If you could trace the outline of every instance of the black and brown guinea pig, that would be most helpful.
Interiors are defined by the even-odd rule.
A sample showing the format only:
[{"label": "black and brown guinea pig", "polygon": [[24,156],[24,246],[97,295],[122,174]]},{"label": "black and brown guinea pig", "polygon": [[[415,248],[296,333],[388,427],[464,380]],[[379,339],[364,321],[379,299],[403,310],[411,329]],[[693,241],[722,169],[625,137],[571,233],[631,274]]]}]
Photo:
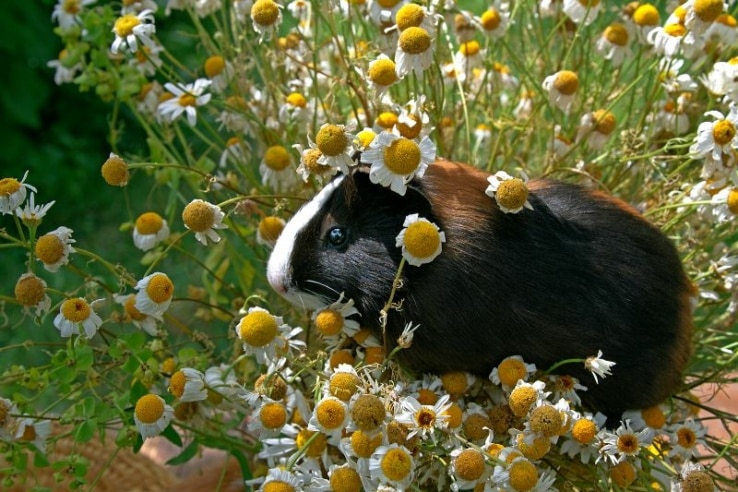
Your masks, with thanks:
[{"label": "black and brown guinea pig", "polygon": [[691,351],[691,287],[672,242],[625,203],[600,192],[547,179],[529,182],[531,208],[512,215],[501,212],[494,199],[485,194],[488,174],[471,166],[440,160],[429,166],[423,177],[412,180],[404,197],[369,180],[369,174],[358,171],[336,177],[289,220],[268,261],[267,277],[274,290],[293,303],[312,310],[337,300],[340,294],[355,301],[362,326],[376,330],[381,340],[380,311],[388,299],[401,257],[401,249],[394,244],[406,215],[417,213],[438,225],[447,237],[441,255],[420,267],[406,265],[395,301],[402,300],[402,308],[388,313],[386,343],[391,350],[408,321],[419,325],[411,347],[398,352],[399,362],[413,370],[438,374],[462,370],[486,377],[504,357],[519,355],[542,370],[563,359],[583,359],[602,351],[604,359],[616,362],[611,375],[597,383],[581,363],[562,365],[557,372],[576,377],[589,389],[581,394],[584,405],[614,417],[624,410],[649,407],[664,400],[677,388]]}]

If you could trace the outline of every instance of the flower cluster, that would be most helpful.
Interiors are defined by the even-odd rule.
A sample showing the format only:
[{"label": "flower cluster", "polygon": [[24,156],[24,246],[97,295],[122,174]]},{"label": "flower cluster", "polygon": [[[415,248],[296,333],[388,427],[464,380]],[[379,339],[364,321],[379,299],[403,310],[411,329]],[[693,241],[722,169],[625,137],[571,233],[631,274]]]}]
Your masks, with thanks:
[{"label": "flower cluster", "polygon": [[[261,490],[556,490],[635,487],[679,491],[706,490],[733,485],[715,463],[738,457],[735,442],[705,427],[713,419],[727,428],[736,419],[693,391],[705,383],[734,388],[738,278],[735,225],[738,206],[738,28],[734,8],[719,0],[633,2],[626,5],[592,0],[488,2],[381,0],[357,1],[200,0],[132,1],[58,0],[50,17],[64,50],[48,64],[55,84],[72,84],[114,104],[109,155],[100,157],[100,183],[120,217],[100,247],[81,224],[59,223],[61,200],[35,202],[46,194],[35,170],[0,175],[0,247],[22,256],[2,293],[0,377],[0,458],[2,487],[42,483],[28,476],[29,450],[42,474],[47,440],[74,440],[74,451],[108,431],[115,446],[138,451],[160,435],[181,449],[172,463],[188,463],[204,448],[217,448],[237,457],[248,485]],[[484,378],[464,373],[408,375],[394,358],[424,332],[422,320],[411,320],[397,340],[365,328],[367,307],[337,291],[336,300],[309,313],[280,304],[265,280],[262,265],[293,212],[337,173],[367,172],[370,182],[390,189],[397,200],[412,199],[417,184],[440,157],[474,165],[486,173],[488,183],[467,204],[501,212],[501,220],[520,221],[550,209],[533,177],[557,178],[624,198],[675,241],[694,286],[694,353],[682,392],[662,404],[605,418],[582,405],[587,388],[565,371],[573,361],[540,368],[511,353]],[[385,306],[373,306],[380,321],[402,304],[396,298],[403,268],[431,270],[458,252],[465,239],[437,218],[410,212],[389,246],[402,259]],[[78,488],[93,481],[74,454],[53,465],[58,487]],[[619,368],[600,352],[580,361],[599,385]],[[124,125],[137,125],[146,138],[133,142]]]}]

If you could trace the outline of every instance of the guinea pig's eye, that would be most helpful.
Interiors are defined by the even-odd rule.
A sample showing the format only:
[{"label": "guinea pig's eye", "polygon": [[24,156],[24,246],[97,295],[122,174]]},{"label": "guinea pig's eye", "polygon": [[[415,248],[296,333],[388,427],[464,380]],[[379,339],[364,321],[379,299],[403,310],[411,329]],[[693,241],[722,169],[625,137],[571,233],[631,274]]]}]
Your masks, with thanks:
[{"label": "guinea pig's eye", "polygon": [[346,228],[335,226],[337,227],[333,227],[327,231],[326,238],[329,244],[336,247],[342,246],[346,242],[347,238]]}]

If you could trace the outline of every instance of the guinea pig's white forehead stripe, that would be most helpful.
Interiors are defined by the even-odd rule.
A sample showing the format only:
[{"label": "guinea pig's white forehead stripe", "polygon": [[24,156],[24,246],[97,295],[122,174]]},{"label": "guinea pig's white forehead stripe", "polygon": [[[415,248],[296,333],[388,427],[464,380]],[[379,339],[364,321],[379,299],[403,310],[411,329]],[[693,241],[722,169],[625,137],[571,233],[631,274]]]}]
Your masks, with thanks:
[{"label": "guinea pig's white forehead stripe", "polygon": [[279,237],[269,259],[267,269],[267,273],[270,280],[278,276],[283,279],[288,273],[290,261],[296,240],[299,234],[313,218],[317,215],[339,185],[343,180],[345,176],[339,176],[328,184],[314,197],[300,208],[288,222]]}]

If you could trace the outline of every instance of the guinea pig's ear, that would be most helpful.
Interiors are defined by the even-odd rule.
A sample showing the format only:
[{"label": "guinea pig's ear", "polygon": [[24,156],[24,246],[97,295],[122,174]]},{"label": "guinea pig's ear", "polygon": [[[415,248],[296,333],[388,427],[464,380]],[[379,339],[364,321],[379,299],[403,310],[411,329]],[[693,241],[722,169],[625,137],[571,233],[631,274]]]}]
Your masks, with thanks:
[{"label": "guinea pig's ear", "polygon": [[422,185],[415,177],[407,186],[407,190],[404,198],[407,206],[411,213],[417,213],[431,221],[434,216],[432,202]]}]

